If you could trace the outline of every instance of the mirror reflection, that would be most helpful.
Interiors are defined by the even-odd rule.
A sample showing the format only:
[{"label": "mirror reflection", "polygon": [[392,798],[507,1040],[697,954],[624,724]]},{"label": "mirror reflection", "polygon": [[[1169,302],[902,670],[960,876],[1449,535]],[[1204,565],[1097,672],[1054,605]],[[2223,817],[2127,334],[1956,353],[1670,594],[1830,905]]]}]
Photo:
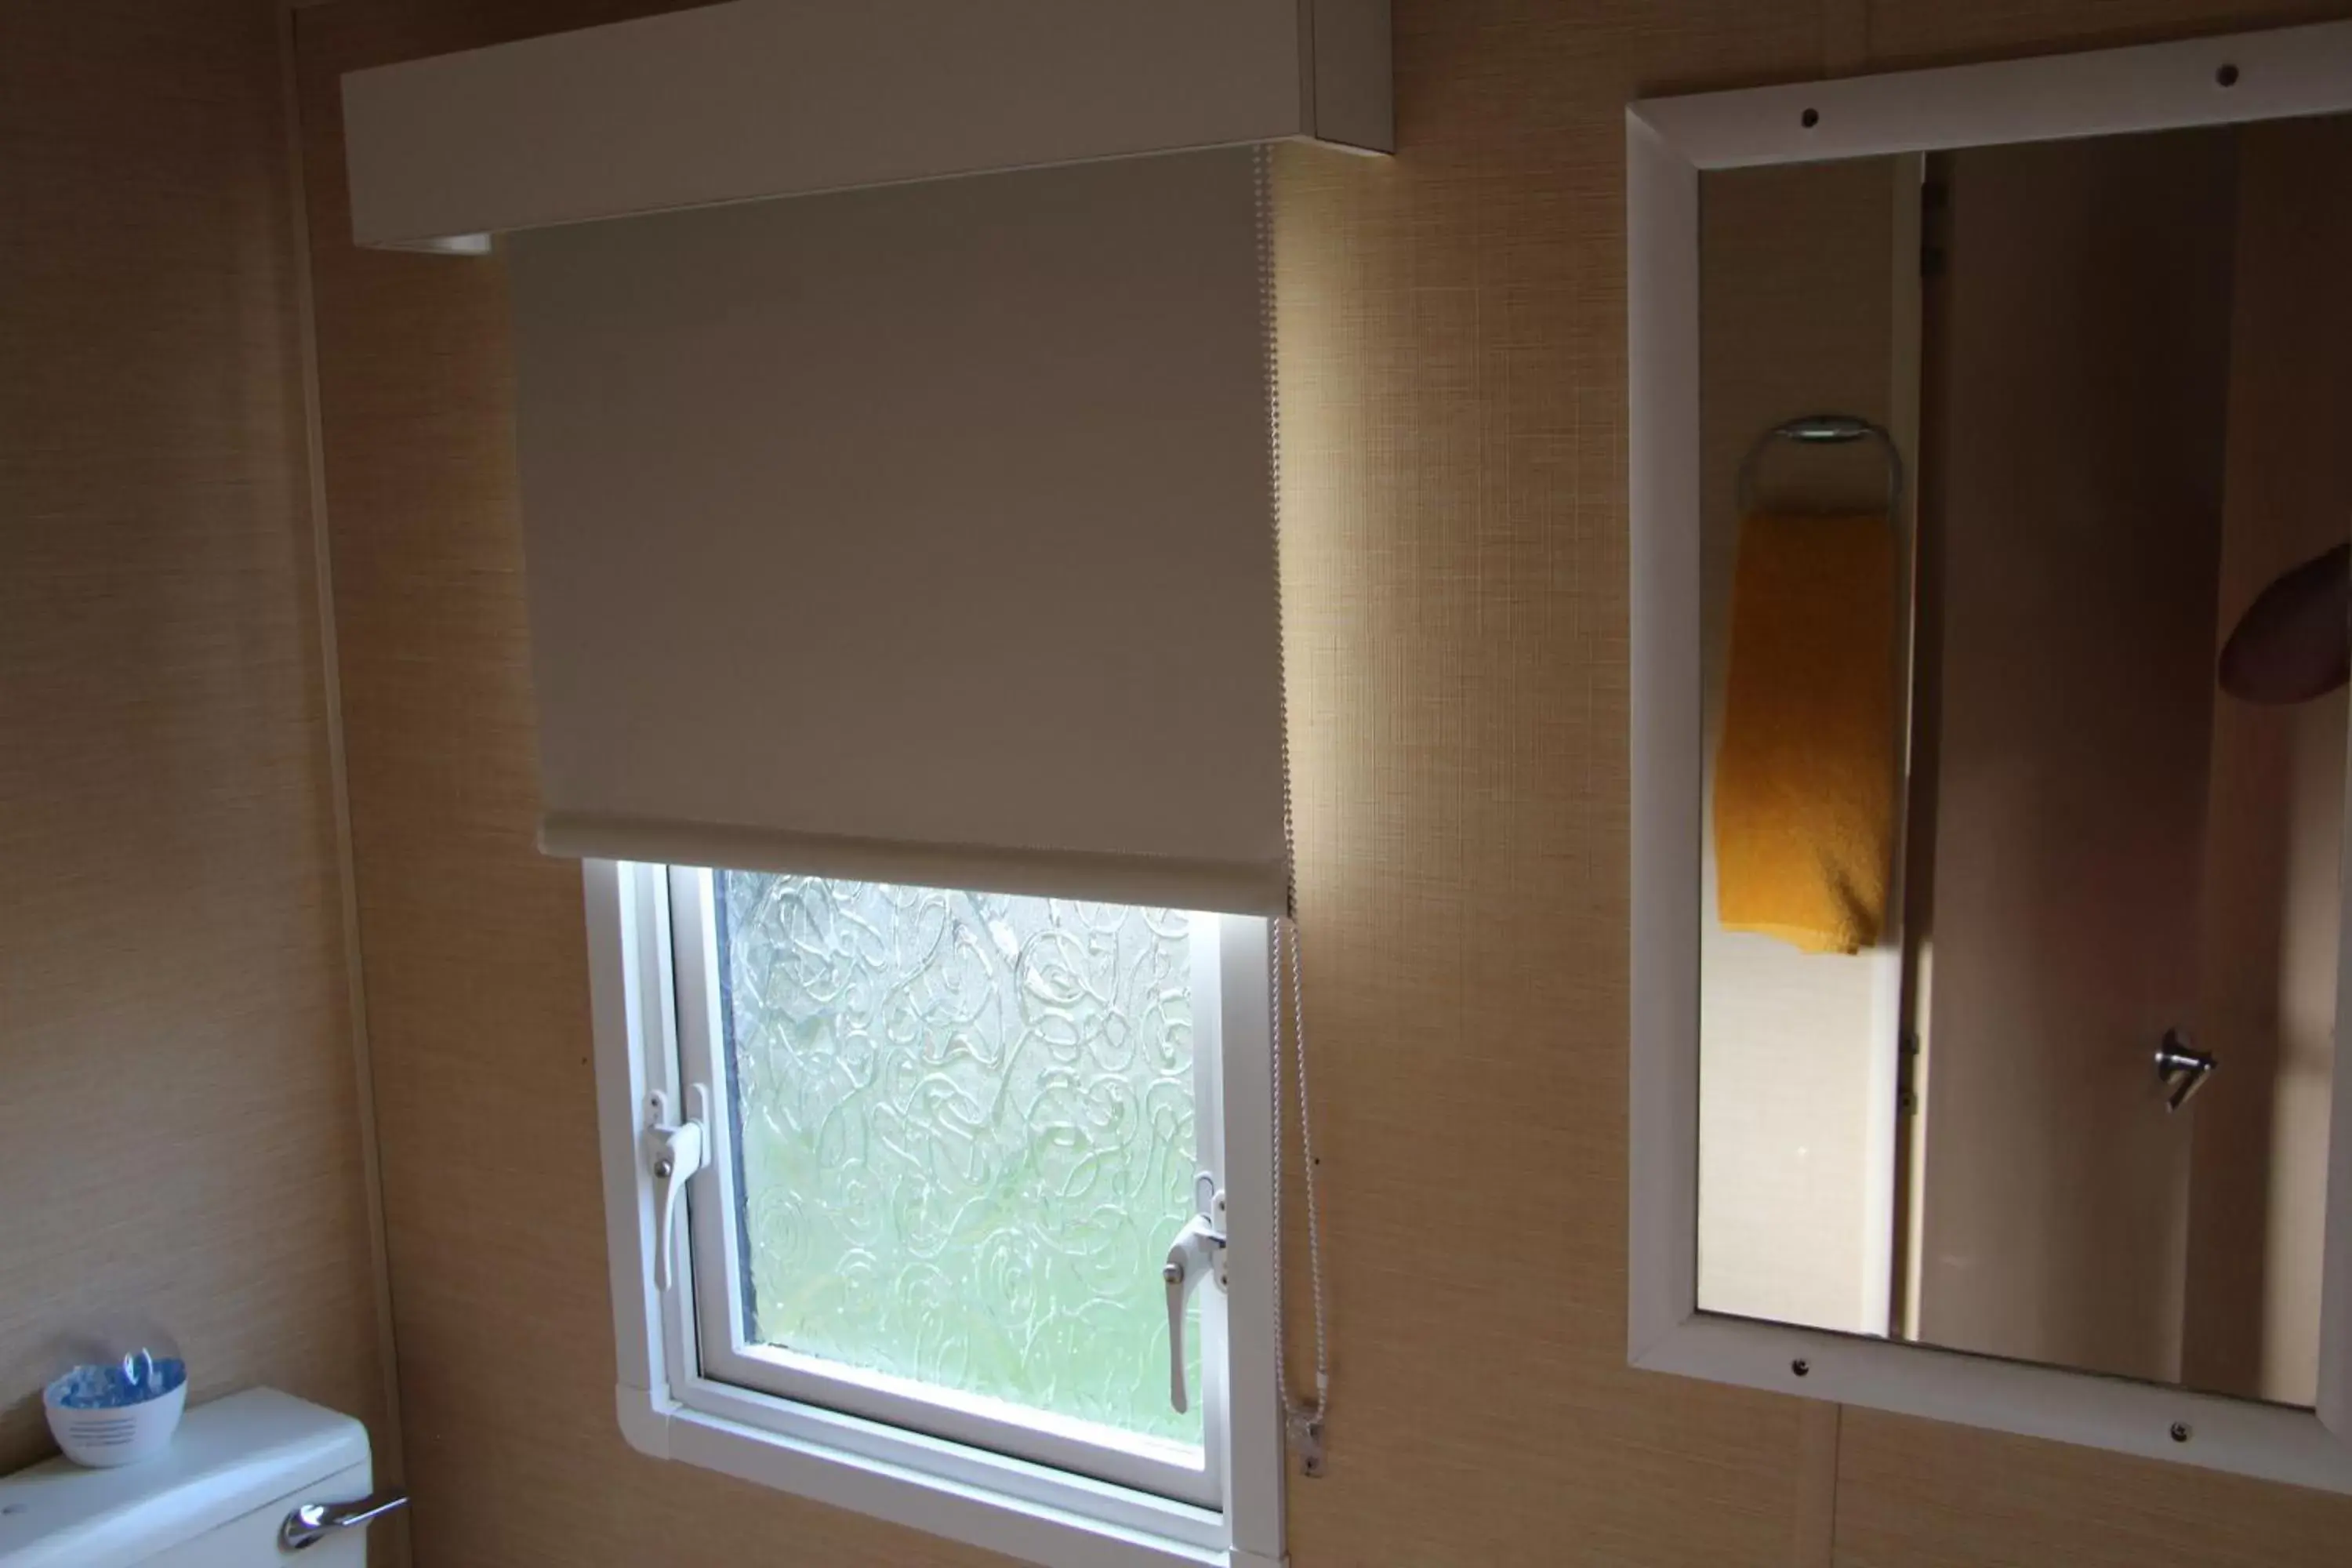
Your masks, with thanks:
[{"label": "mirror reflection", "polygon": [[2314,1396],[2342,893],[2352,414],[2352,121],[2333,118],[1706,174],[1702,187],[1704,614],[1708,764],[1702,942],[1700,1307],[2307,1405]]}]

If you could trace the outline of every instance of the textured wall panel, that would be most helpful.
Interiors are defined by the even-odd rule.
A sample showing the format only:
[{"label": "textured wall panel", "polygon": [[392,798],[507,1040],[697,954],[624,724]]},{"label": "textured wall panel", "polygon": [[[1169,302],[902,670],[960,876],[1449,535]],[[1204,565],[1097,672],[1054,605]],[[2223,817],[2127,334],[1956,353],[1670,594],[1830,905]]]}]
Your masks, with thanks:
[{"label": "textured wall panel", "polygon": [[101,6],[9,5],[0,16],[0,1472],[49,1450],[37,1390],[57,1338],[110,1308],[150,1310],[183,1340],[199,1400],[264,1382],[374,1420],[382,1388],[350,1031],[312,562],[279,35],[269,0],[132,0]]}]

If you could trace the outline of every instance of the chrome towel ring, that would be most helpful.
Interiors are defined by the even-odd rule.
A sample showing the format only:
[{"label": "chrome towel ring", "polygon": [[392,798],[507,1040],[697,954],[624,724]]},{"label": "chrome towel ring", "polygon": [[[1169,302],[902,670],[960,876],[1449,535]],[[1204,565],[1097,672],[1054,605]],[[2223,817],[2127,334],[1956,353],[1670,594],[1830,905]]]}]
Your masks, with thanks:
[{"label": "chrome towel ring", "polygon": [[1840,414],[1814,414],[1789,420],[1761,433],[1743,458],[1737,478],[1735,498],[1738,511],[1742,518],[1752,513],[1755,477],[1762,460],[1777,441],[1809,446],[1839,445],[1873,440],[1883,452],[1888,469],[1887,517],[1892,521],[1899,513],[1906,479],[1903,458],[1892,437],[1881,426],[1859,416]]}]

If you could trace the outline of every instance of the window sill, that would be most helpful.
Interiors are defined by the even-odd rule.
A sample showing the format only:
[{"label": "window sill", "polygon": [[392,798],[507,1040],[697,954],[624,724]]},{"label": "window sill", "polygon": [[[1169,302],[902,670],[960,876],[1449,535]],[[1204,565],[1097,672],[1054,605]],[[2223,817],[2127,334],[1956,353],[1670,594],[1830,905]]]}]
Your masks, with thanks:
[{"label": "window sill", "polygon": [[[953,1479],[908,1468],[817,1436],[772,1431],[697,1409],[625,1384],[615,1387],[619,1426],[631,1447],[647,1457],[689,1464],[981,1547],[1045,1568],[1281,1568],[1281,1559],[1198,1543],[1204,1528],[1223,1531],[1220,1516],[1181,1503],[1133,1492],[1120,1494],[1123,1507],[1137,1521],[1127,1527],[1077,1515],[971,1480]],[[806,1425],[838,1423],[846,1430],[866,1424],[793,1405],[812,1418]],[[973,1452],[983,1464],[1013,1464]],[[1156,1514],[1164,1529],[1145,1528]]]}]

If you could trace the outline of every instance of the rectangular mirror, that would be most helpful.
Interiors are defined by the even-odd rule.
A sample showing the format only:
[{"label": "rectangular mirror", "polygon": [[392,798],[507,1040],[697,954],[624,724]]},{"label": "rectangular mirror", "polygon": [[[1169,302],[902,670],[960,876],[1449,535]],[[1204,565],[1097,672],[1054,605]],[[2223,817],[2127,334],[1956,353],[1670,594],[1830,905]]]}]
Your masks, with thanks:
[{"label": "rectangular mirror", "polygon": [[2344,947],[2347,696],[2352,628],[2352,27],[2331,27],[1642,104],[1629,117],[1635,639],[1635,984],[1633,1324],[1635,1363],[2352,1489],[2344,1422],[2349,1160],[2330,1147]]}]

